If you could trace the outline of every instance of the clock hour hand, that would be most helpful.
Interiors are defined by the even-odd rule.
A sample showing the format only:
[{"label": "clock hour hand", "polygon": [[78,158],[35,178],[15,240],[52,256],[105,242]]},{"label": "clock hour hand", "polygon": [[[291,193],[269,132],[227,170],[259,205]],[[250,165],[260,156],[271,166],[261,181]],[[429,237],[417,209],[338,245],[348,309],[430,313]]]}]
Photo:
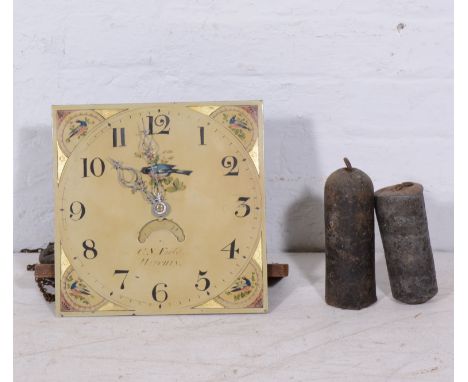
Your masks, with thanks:
[{"label": "clock hour hand", "polygon": [[150,175],[152,178],[156,177],[160,179],[164,178],[172,174],[190,175],[193,172],[190,170],[183,170],[177,169],[175,165],[167,164],[162,164],[158,163],[151,166],[144,167],[140,170],[144,174]]}]

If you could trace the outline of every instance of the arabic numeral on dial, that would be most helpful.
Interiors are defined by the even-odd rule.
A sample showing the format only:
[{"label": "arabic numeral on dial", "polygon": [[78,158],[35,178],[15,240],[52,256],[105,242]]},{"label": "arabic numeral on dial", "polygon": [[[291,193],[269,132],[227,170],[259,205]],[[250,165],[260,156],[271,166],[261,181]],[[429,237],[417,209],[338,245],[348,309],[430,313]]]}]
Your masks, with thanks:
[{"label": "arabic numeral on dial", "polygon": [[202,271],[200,270],[198,274],[198,278],[196,282],[195,287],[196,289],[203,292],[206,291],[207,295],[211,294],[207,291],[210,286],[210,280],[206,277],[201,277],[207,275],[207,271]]},{"label": "arabic numeral on dial", "polygon": [[[169,117],[168,116],[163,114],[160,114],[155,117],[150,115],[151,116],[147,116],[148,120],[148,134],[152,135],[155,134],[164,134],[168,135],[170,131],[169,125],[170,121]],[[159,130],[155,132],[155,129]]]},{"label": "arabic numeral on dial", "polygon": [[120,288],[122,291],[125,287],[125,285],[124,283],[128,275],[129,271],[130,270],[114,270],[114,276],[118,274],[123,274],[125,275],[120,286]]},{"label": "arabic numeral on dial", "polygon": [[98,177],[102,176],[105,170],[105,164],[104,162],[101,158],[97,157],[91,160],[89,166],[88,165],[88,158],[81,158],[83,161],[83,178],[89,177],[88,176],[88,167],[90,172],[93,176]]},{"label": "arabic numeral on dial", "polygon": [[237,158],[234,156],[227,156],[222,159],[221,163],[224,168],[229,169],[229,171],[224,175],[227,176],[237,176],[239,175],[238,162]]},{"label": "arabic numeral on dial", "polygon": [[[126,146],[125,141],[125,128],[119,128],[121,129],[113,128],[113,147]],[[119,131],[120,129],[120,133],[119,135]]]},{"label": "arabic numeral on dial", "polygon": [[95,244],[94,240],[90,239],[85,239],[87,240],[83,241],[82,245],[84,249],[83,256],[87,259],[95,259],[98,254],[98,252],[96,248],[95,249]]},{"label": "arabic numeral on dial", "polygon": [[81,220],[84,216],[86,211],[85,208],[84,204],[78,201],[73,201],[70,205],[70,216],[71,220],[77,221]]},{"label": "arabic numeral on dial", "polygon": [[199,130],[200,134],[200,145],[206,145],[205,142],[205,128],[203,126],[199,126],[201,127],[198,127],[200,131]]},{"label": "arabic numeral on dial", "polygon": [[152,290],[152,297],[154,301],[160,303],[158,308],[161,308],[162,304],[166,301],[168,297],[168,293],[162,288],[167,288],[167,284],[163,283],[157,283]]},{"label": "arabic numeral on dial", "polygon": [[235,211],[235,216],[242,218],[248,216],[250,213],[251,209],[247,202],[250,198],[248,197],[240,197],[239,196],[238,201],[242,203],[238,206],[239,209]]},{"label": "arabic numeral on dial", "polygon": [[235,238],[232,242],[223,248],[222,247],[221,251],[230,253],[229,254],[229,259],[233,259],[235,258],[235,254],[239,254],[239,250],[236,246],[235,241],[236,243],[236,239]]}]

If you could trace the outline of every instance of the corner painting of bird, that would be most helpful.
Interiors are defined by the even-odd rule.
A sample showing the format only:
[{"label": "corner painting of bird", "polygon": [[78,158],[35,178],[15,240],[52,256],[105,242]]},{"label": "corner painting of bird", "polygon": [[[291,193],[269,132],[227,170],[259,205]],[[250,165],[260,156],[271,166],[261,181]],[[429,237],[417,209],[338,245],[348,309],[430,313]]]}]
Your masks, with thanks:
[{"label": "corner painting of bird", "polygon": [[183,170],[177,169],[175,165],[168,164],[164,164],[160,163],[161,164],[154,164],[150,166],[142,167],[141,172],[155,178],[159,180],[167,177],[173,174],[189,175],[193,172],[190,170]]},{"label": "corner painting of bird", "polygon": [[230,118],[229,123],[230,127],[238,127],[242,129],[249,130],[251,129],[248,127],[246,122],[240,119],[238,119],[236,115],[234,115]]},{"label": "corner painting of bird", "polygon": [[80,119],[75,121],[76,125],[70,129],[70,133],[67,139],[67,143],[68,141],[69,143],[71,138],[77,136],[75,137],[80,138],[82,136],[86,135],[88,128],[88,123],[87,119],[83,120]]},{"label": "corner painting of bird", "polygon": [[89,290],[83,285],[78,281],[74,281],[70,286],[71,294],[75,295],[76,296],[80,296],[85,295],[89,296],[91,294]]},{"label": "corner painting of bird", "polygon": [[252,284],[251,280],[250,280],[246,277],[242,277],[233,285],[230,291],[231,293],[234,292],[246,292],[251,290]]}]

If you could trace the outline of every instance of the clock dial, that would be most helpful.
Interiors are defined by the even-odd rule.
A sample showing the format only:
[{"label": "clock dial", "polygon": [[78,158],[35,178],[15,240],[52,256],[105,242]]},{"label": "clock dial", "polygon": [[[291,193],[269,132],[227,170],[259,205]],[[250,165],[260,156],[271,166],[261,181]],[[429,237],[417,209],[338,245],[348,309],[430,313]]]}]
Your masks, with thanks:
[{"label": "clock dial", "polygon": [[104,298],[138,313],[177,312],[200,305],[214,298],[230,287],[248,265],[260,240],[263,202],[258,172],[248,153],[228,129],[207,116],[185,107],[170,105],[134,108],[107,119],[90,132],[76,147],[65,165],[58,188],[59,228],[62,248],[80,278]]}]

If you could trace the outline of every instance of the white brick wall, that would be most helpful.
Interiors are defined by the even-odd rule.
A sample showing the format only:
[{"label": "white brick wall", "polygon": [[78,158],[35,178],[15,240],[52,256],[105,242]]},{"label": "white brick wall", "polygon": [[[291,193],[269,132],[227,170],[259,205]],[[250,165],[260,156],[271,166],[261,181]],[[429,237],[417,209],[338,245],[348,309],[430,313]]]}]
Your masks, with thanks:
[{"label": "white brick wall", "polygon": [[347,154],[353,164],[370,174],[376,188],[408,180],[420,181],[426,188],[426,202],[434,250],[452,250],[453,243],[453,5],[448,0],[412,0],[230,1],[189,1],[115,0],[109,1],[15,0],[15,125],[14,200],[15,248],[40,245],[53,239],[53,203],[50,104],[260,99],[265,101],[268,244],[272,259],[279,260],[274,253],[282,249],[307,250],[323,248],[323,186],[327,175],[342,165],[341,158]]}]

